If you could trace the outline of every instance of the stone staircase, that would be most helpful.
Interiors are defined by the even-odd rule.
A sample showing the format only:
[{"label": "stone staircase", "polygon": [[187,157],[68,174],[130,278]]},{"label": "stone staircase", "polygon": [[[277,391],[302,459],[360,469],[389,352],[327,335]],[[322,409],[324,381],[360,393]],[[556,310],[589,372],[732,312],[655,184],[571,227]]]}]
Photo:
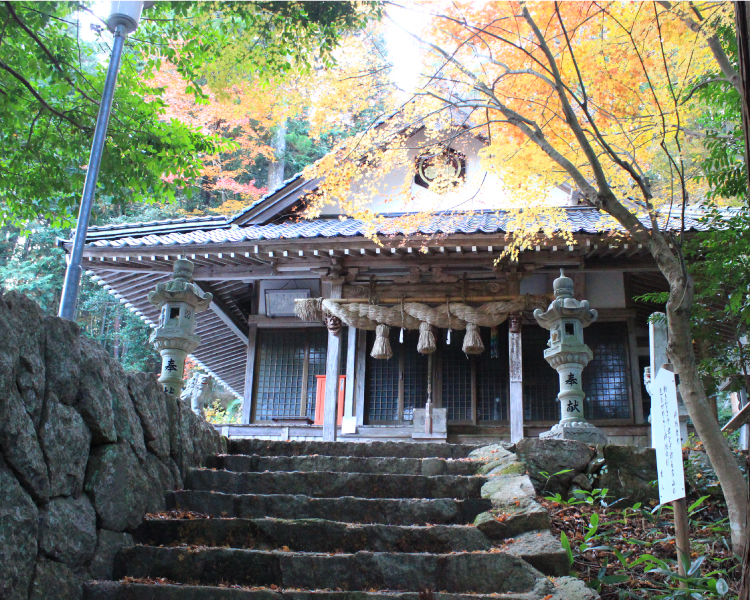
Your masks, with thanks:
[{"label": "stone staircase", "polygon": [[232,454],[209,457],[206,468],[190,470],[185,488],[167,495],[168,513],[147,519],[134,534],[137,545],[122,551],[115,563],[115,582],[91,582],[85,588],[85,600],[102,600],[478,600],[486,596],[499,600],[577,600],[591,597],[578,581],[563,577],[556,581],[545,575],[562,575],[568,563],[563,551],[547,531],[519,525],[519,514],[514,515],[518,537],[514,540],[492,540],[475,524],[504,519],[493,511],[493,499],[482,497],[482,488],[490,481],[496,491],[501,480],[477,475],[478,469],[497,463],[496,456],[469,457],[476,446],[423,443],[276,442],[256,440],[234,440],[229,449]]}]

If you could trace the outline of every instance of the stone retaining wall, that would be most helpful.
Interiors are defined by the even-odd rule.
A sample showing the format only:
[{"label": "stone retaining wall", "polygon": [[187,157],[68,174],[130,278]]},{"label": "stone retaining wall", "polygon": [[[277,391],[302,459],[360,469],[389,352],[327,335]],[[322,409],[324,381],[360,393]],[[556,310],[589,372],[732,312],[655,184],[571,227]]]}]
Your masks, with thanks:
[{"label": "stone retaining wall", "polygon": [[208,455],[226,451],[226,442],[213,427],[195,415],[184,401],[165,395],[153,374],[127,373],[97,343],[81,335],[75,323],[44,314],[36,303],[17,293],[0,294],[0,598],[7,600],[80,599],[83,580],[111,578],[114,555],[122,547],[133,543],[129,531],[137,527],[146,513],[164,510],[164,492],[180,488],[188,467],[202,465]]}]

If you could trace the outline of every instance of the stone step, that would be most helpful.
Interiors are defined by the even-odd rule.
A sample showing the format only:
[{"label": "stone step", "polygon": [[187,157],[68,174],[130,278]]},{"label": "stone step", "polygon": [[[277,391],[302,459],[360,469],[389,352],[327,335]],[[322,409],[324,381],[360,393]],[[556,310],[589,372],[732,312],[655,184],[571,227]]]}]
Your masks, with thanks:
[{"label": "stone step", "polygon": [[228,454],[239,454],[269,456],[308,456],[313,455],[367,457],[420,458],[435,458],[454,459],[467,458],[469,454],[480,446],[460,444],[434,443],[384,442],[345,442],[299,441],[275,441],[251,439],[237,439],[229,441]]},{"label": "stone step", "polygon": [[[83,600],[424,600],[419,592],[370,592],[356,591],[352,592],[323,590],[274,590],[269,588],[251,589],[238,589],[203,586],[190,586],[167,584],[156,585],[139,583],[105,582],[92,582],[85,585]],[[455,594],[436,592],[431,595],[434,600],[582,600],[583,596],[559,596],[555,594],[552,582],[544,578],[538,580],[535,587],[531,592],[521,593],[477,594]]]},{"label": "stone step", "polygon": [[256,455],[219,455],[208,457],[206,464],[207,468],[221,469],[237,472],[285,471],[289,472],[300,471],[306,472],[319,471],[346,473],[366,473],[399,474],[433,476],[440,475],[461,475],[466,476],[475,475],[478,469],[483,463],[466,459],[416,458],[326,456],[264,456]]},{"label": "stone step", "polygon": [[187,489],[235,494],[303,494],[310,497],[323,498],[336,498],[346,496],[362,498],[461,498],[479,497],[482,486],[488,480],[484,477],[472,476],[440,476],[394,475],[324,472],[288,472],[239,473],[206,469],[191,469],[186,476],[185,485]]},{"label": "stone step", "polygon": [[474,527],[461,525],[408,526],[348,524],[318,519],[301,520],[265,519],[163,519],[145,521],[133,534],[137,543],[153,546],[173,546],[181,544],[197,546],[226,547],[265,550],[285,549],[289,551],[345,553],[351,553],[367,550],[375,552],[418,552],[441,553],[488,550],[492,547],[487,537]]},{"label": "stone step", "polygon": [[250,518],[325,519],[340,522],[370,524],[409,525],[444,524],[472,524],[477,516],[491,508],[491,501],[487,499],[473,498],[458,500],[450,498],[434,499],[372,499],[347,497],[341,498],[313,498],[303,495],[265,495],[255,494],[239,495],[189,490],[182,490],[166,494],[167,509],[192,511],[213,517],[236,518]]},{"label": "stone step", "polygon": [[528,593],[533,591],[542,574],[522,559],[502,552],[480,552],[444,554],[381,553],[365,552],[334,554],[300,553],[223,548],[163,548],[148,546],[134,546],[121,551],[115,565],[115,578],[165,578],[172,582],[205,585],[277,586],[283,588],[319,589],[407,591],[417,592],[428,588],[453,593]]}]

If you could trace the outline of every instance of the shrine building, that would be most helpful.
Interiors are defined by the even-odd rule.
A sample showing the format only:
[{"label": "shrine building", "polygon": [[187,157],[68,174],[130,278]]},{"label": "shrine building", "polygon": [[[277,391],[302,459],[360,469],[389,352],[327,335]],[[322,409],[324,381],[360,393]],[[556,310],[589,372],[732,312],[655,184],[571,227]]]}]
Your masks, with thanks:
[{"label": "shrine building", "polygon": [[[659,308],[633,299],[643,293],[669,289],[648,251],[612,226],[612,220],[589,205],[581,204],[575,192],[558,189],[556,202],[563,206],[574,241],[556,235],[522,251],[515,262],[500,256],[514,232],[507,213],[492,203],[500,184],[481,169],[477,140],[450,148],[464,182],[456,192],[458,210],[436,214],[413,231],[405,231],[399,203],[372,201],[383,218],[378,230],[380,245],[365,236],[362,222],[340,216],[332,207],[313,220],[299,218],[308,194],[317,190],[320,182],[296,175],[237,215],[196,217],[89,228],[82,268],[152,328],[160,323],[160,309],[149,302],[148,293],[172,278],[175,259],[184,258],[194,263],[193,282],[212,297],[208,309],[195,315],[200,343],[191,356],[243,400],[241,423],[220,426],[226,436],[274,439],[419,440],[428,392],[437,417],[446,419],[443,437],[451,442],[480,442],[541,434],[560,420],[558,373],[543,358],[551,333],[538,325],[531,312],[550,303],[553,282],[562,269],[574,282],[576,299],[586,299],[599,317],[582,331],[594,357],[582,371],[585,418],[607,435],[610,443],[648,445],[650,400],[642,384],[644,366],[649,366],[648,315]],[[296,306],[321,307],[321,299],[333,301],[334,310],[300,319]],[[416,153],[413,194],[431,194]],[[687,211],[685,226],[688,233],[702,229],[698,213]],[[417,351],[429,329],[432,336],[430,355]],[[679,230],[681,221],[674,218],[662,226]],[[375,342],[389,350],[372,357]],[[415,415],[422,419],[416,432]],[[69,252],[70,239],[61,243]],[[471,348],[464,343],[471,334]]]}]

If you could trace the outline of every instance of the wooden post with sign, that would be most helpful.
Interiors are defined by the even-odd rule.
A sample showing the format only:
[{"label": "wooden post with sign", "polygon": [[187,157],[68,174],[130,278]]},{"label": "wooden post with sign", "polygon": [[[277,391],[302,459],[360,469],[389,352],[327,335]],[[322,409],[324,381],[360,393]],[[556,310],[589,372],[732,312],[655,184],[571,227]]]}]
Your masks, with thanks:
[{"label": "wooden post with sign", "polygon": [[[677,392],[678,376],[674,374],[672,364],[663,364],[651,384],[653,445],[656,451],[660,504],[671,502],[674,514],[676,546],[678,561],[678,572],[681,577],[685,577],[690,567],[690,549],[684,473]],[[687,587],[686,582],[681,582],[680,587]]]}]

